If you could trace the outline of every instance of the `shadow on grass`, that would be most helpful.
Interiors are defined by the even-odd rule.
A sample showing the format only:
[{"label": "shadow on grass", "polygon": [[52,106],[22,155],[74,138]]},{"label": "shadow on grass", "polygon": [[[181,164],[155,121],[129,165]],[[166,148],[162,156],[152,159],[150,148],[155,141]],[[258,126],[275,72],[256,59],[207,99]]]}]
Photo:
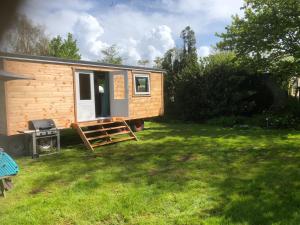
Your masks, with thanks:
[{"label": "shadow on grass", "polygon": [[[74,191],[89,191],[111,183],[127,183],[138,186],[142,183],[155,188],[158,194],[167,192],[172,193],[183,192],[195,181],[199,182],[198,189],[202,192],[200,182],[216,190],[217,194],[215,207],[208,209],[198,209],[206,212],[206,217],[217,217],[221,223],[238,224],[300,224],[300,165],[299,141],[291,142],[288,138],[289,131],[244,130],[228,129],[201,125],[163,124],[148,129],[138,134],[141,142],[129,142],[110,146],[97,150],[96,154],[86,152],[85,147],[79,147],[71,152],[67,152],[57,157],[51,157],[35,162],[46,166],[48,171],[56,171],[41,179],[37,179],[35,183],[36,187],[43,190],[51,183],[57,183],[63,185],[67,185],[75,181],[81,181],[72,187]],[[76,143],[75,138],[72,143]]]}]

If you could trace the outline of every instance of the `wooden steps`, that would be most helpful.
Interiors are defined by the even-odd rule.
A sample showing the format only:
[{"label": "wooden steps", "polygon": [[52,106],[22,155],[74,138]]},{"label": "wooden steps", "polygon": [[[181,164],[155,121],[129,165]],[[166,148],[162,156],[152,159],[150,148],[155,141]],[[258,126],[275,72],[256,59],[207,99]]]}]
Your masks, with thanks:
[{"label": "wooden steps", "polygon": [[123,119],[112,118],[112,119],[99,120],[76,123],[73,123],[72,126],[77,131],[84,143],[87,148],[94,151],[94,148],[102,146],[119,142],[127,141],[132,140],[137,140],[137,138],[128,125]]}]

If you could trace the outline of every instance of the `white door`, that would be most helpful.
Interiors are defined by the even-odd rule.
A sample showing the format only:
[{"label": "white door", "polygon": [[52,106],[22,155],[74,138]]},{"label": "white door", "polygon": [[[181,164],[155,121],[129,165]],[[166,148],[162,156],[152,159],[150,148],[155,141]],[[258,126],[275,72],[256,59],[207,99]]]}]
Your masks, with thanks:
[{"label": "white door", "polygon": [[76,86],[76,91],[77,113],[77,121],[80,122],[84,121],[95,120],[95,105],[94,84],[94,76],[93,72],[85,71],[75,72]]},{"label": "white door", "polygon": [[112,71],[114,72],[110,72],[109,76],[110,94],[110,112],[112,117],[129,117],[129,112],[128,91],[128,76],[127,71]]}]

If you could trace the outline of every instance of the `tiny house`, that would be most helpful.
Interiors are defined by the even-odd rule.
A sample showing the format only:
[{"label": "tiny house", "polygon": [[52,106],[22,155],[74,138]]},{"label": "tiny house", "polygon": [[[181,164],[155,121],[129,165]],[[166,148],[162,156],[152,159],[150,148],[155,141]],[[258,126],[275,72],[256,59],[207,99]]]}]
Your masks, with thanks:
[{"label": "tiny house", "polygon": [[141,124],[143,119],[160,116],[164,114],[163,89],[163,70],[151,68],[140,67],[121,65],[113,65],[96,62],[67,60],[53,57],[46,57],[22,55],[7,53],[0,53],[0,146],[12,136],[17,136],[23,131],[28,130],[28,122],[32,120],[47,119],[53,119],[60,129],[70,128],[72,124],[88,122],[89,121],[103,121],[109,118],[120,118],[134,125]]}]

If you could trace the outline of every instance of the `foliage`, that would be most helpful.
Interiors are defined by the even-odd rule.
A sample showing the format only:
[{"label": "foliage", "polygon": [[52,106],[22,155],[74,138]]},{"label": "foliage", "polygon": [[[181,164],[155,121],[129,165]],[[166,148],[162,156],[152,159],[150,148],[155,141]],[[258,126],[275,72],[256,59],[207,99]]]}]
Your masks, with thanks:
[{"label": "foliage", "polygon": [[203,80],[202,82],[204,87],[202,88],[203,94],[202,100],[205,114],[209,117],[224,115],[249,115],[260,112],[271,106],[273,102],[272,95],[265,85],[262,79],[255,74],[250,73],[233,60],[234,58],[234,54],[230,52],[221,53],[209,56],[204,61]]},{"label": "foliage", "polygon": [[[183,43],[183,47],[171,49],[165,53],[162,63],[162,68],[166,70],[165,81],[165,111],[167,115],[186,120],[191,120],[198,121],[220,116],[248,116],[258,114],[267,111],[271,111],[275,112],[286,108],[287,100],[287,92],[281,87],[287,85],[286,75],[292,70],[287,58],[276,63],[281,65],[281,70],[269,70],[268,73],[264,73],[256,67],[247,66],[241,58],[243,49],[239,53],[235,48],[231,48],[235,51],[217,51],[207,57],[201,58],[198,62],[196,51],[196,41],[194,33],[189,26],[182,31],[181,36]],[[219,45],[223,44],[226,47],[224,39]],[[279,82],[282,86],[278,85]]]},{"label": "foliage", "polygon": [[181,37],[183,41],[183,47],[181,57],[181,66],[183,70],[189,68],[195,69],[192,67],[197,67],[198,65],[198,61],[197,63],[198,58],[197,56],[196,41],[195,34],[191,27],[187,26],[181,33]]},{"label": "foliage", "polygon": [[200,75],[200,71],[196,49],[196,40],[194,31],[188,26],[181,32],[181,36],[183,43],[183,47],[171,49],[166,52],[162,61],[162,68],[166,70],[167,72],[165,76],[165,97],[166,111],[167,113],[180,112],[185,107],[185,103],[182,97],[185,91],[184,89],[188,83],[195,79]]},{"label": "foliage", "polygon": [[277,115],[275,114],[270,113],[266,115],[264,115],[264,121],[261,121],[262,126],[268,128],[275,128],[279,129],[292,128],[299,128],[299,124],[300,120],[299,117],[295,117],[294,115],[290,114]]},{"label": "foliage", "polygon": [[299,209],[300,199],[299,156],[300,132],[290,130],[268,130],[252,128],[245,130],[204,125],[180,123],[146,123],[147,130],[137,133],[139,142],[127,142],[100,148],[93,154],[82,147],[80,138],[70,131],[62,131],[62,153],[33,160],[28,157],[18,158],[17,161],[21,169],[19,174],[13,178],[14,188],[8,192],[5,199],[0,199],[1,203],[0,217],[2,225],[20,224],[24,225],[49,224],[195,224],[211,225],[222,224],[238,225],[262,224],[266,225],[285,224],[300,225]]},{"label": "foliage", "polygon": [[112,64],[116,64],[121,65],[123,62],[123,58],[119,55],[119,51],[116,45],[112,45],[101,51],[104,56],[103,59],[100,60],[100,62],[105,63]]},{"label": "foliage", "polygon": [[217,45],[221,49],[232,50],[237,54],[237,58],[248,68],[256,72],[268,72],[274,75],[279,82],[285,86],[288,79],[293,76],[300,74],[300,34],[299,30],[300,18],[300,0],[246,0],[243,9],[244,13],[244,17],[234,16],[232,24],[226,27],[226,32],[218,35],[223,40]]},{"label": "foliage", "polygon": [[138,60],[137,64],[143,66],[147,66],[145,65],[149,64],[150,61],[147,59],[141,59],[139,60]]},{"label": "foliage", "polygon": [[[218,52],[200,60],[200,63],[194,66],[188,65],[179,72],[176,73],[176,66],[181,64],[182,60],[177,65],[176,61],[171,62],[171,55],[177,50],[170,50],[165,56],[163,68],[167,70],[165,87],[166,101],[166,113],[187,120],[203,120],[218,116],[243,115],[250,115],[261,112],[268,109],[273,103],[273,94],[270,89],[266,86],[262,77],[245,70],[235,59],[235,54],[231,52]],[[174,95],[172,104],[170,104],[170,96]]]},{"label": "foliage", "polygon": [[1,51],[11,52],[19,54],[38,55],[48,55],[48,50],[49,40],[45,32],[44,27],[40,25],[36,25],[24,15],[19,15],[14,22],[11,27],[11,28],[6,31],[2,38],[1,45]]},{"label": "foliage", "polygon": [[77,41],[75,40],[74,39],[72,34],[68,32],[67,39],[64,40],[63,41],[61,36],[54,37],[50,42],[49,47],[49,55],[51,56],[63,58],[76,60],[80,60],[81,59],[81,55],[79,54],[79,50],[77,46]]},{"label": "foliage", "polygon": [[245,127],[254,126],[263,128],[274,129],[295,129],[300,130],[300,102],[296,99],[292,97],[288,98],[286,106],[280,110],[272,110],[264,111],[259,114],[251,115],[251,117],[247,116],[219,116],[208,120],[206,123],[209,124],[227,127]]},{"label": "foliage", "polygon": [[163,58],[159,57],[156,57],[153,62],[154,62],[154,68],[156,68],[161,69],[162,67]]},{"label": "foliage", "polygon": [[300,129],[300,103],[298,99],[293,97],[289,97],[285,106],[285,107],[279,110],[275,111],[268,111],[264,113],[260,116],[261,120],[260,126],[264,127],[281,129],[285,128],[289,128]]},{"label": "foliage", "polygon": [[220,116],[206,121],[206,124],[214,125],[218,126],[227,127],[238,127],[241,125],[248,125],[249,119],[250,118],[239,116]]},{"label": "foliage", "polygon": [[180,80],[180,64],[180,58],[181,52],[178,48],[174,48],[172,49],[171,49],[166,52],[162,61],[162,68],[166,70],[166,73],[164,79],[164,90],[165,106],[166,114],[173,114],[171,113],[178,111],[174,108],[176,107],[177,98],[175,103],[175,99],[177,91],[176,88],[177,84]]}]

